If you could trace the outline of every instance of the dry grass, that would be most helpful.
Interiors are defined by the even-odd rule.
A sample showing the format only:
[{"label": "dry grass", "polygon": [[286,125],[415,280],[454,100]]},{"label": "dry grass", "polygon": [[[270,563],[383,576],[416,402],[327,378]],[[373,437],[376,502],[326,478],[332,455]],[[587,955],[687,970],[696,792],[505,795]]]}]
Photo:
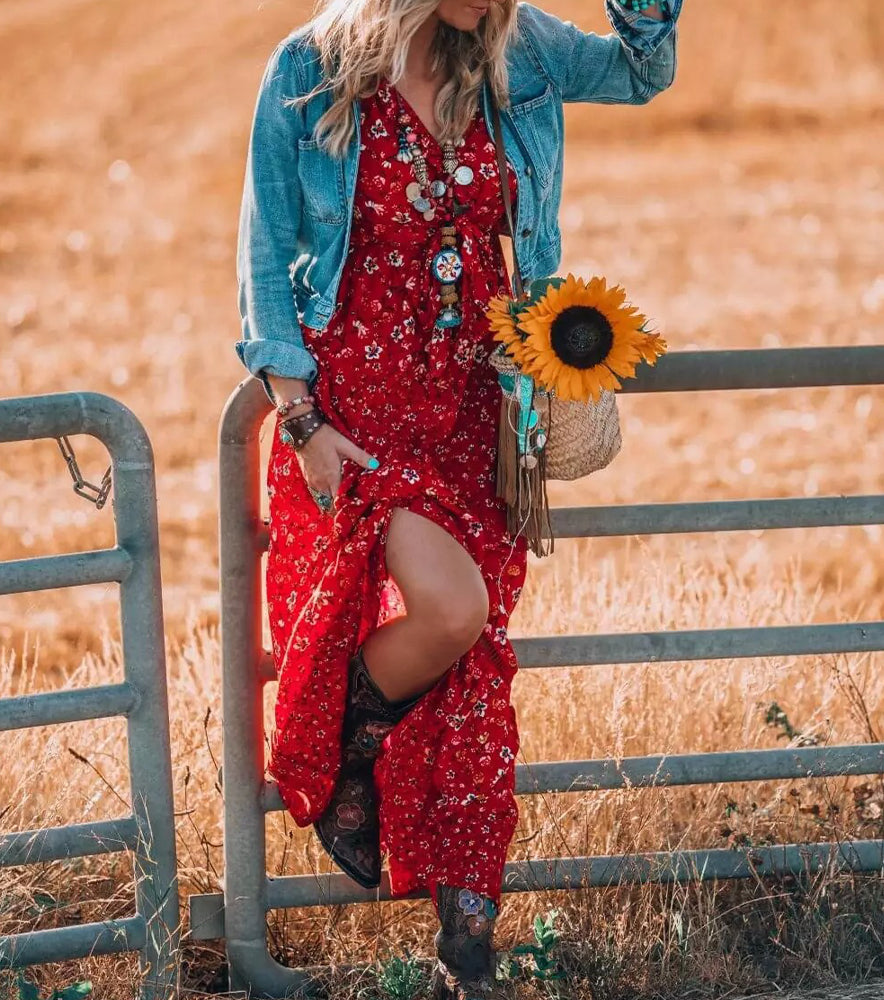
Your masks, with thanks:
[{"label": "dry grass", "polygon": [[[215,782],[220,745],[215,448],[219,412],[243,372],[231,349],[237,334],[233,254],[246,136],[257,81],[271,47],[303,14],[305,5],[181,4],[168,0],[112,6],[91,0],[7,0],[0,15],[2,139],[0,143],[0,395],[87,389],[115,395],[143,419],[156,449],[182,890],[218,891],[221,868],[221,798]],[[682,22],[678,85],[646,108],[570,107],[564,209],[565,269],[609,274],[662,324],[672,349],[882,343],[884,276],[880,252],[884,221],[884,8],[868,0],[837,10],[819,0],[789,5],[743,0],[737,5],[689,3]],[[839,988],[883,972],[881,882],[829,872],[817,878],[715,886],[625,888],[508,897],[497,937],[502,948],[529,937],[532,916],[557,906],[571,998],[708,997],[823,987],[826,998],[882,996],[881,987]],[[515,635],[881,619],[884,600],[880,526],[563,542],[552,560],[534,563],[511,629]],[[524,672],[514,687],[525,761],[786,745],[782,730],[764,720],[775,702],[803,735],[829,744],[880,739],[884,705],[881,654],[657,664]],[[879,387],[622,397],[625,448],[613,467],[577,485],[556,484],[552,502],[574,504],[882,492],[884,408]],[[880,781],[843,779],[524,798],[511,858],[882,835]],[[106,722],[4,736],[0,812],[6,831],[124,814],[128,797],[123,726]],[[7,597],[0,605],[0,695],[105,683],[121,675],[115,588],[109,586]],[[0,476],[0,559],[112,545],[112,517],[73,495],[57,445],[49,441],[4,447]],[[270,942],[279,955],[297,963],[370,961],[405,948],[426,956],[433,925],[428,901],[274,914]],[[0,932],[128,913],[132,905],[128,859],[114,857],[15,870],[0,881]],[[270,822],[269,870],[330,871],[314,840],[277,815]],[[128,956],[46,969],[45,985],[90,977],[101,997],[122,998],[136,963]],[[221,945],[188,948],[184,981],[194,991],[223,987]],[[108,460],[95,442],[74,439],[85,476],[97,482]],[[547,7],[605,31],[600,9],[562,0]]]}]

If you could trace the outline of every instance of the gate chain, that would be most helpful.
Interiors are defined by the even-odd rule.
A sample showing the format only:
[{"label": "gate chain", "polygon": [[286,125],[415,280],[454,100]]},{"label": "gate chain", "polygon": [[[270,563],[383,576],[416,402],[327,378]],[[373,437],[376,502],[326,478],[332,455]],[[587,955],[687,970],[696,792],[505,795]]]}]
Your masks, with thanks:
[{"label": "gate chain", "polygon": [[67,436],[63,434],[60,438],[56,438],[73,480],[73,486],[74,492],[92,502],[96,505],[96,509],[103,509],[112,488],[111,467],[110,464],[105,472],[100,487],[86,481],[81,474],[73,449]]}]

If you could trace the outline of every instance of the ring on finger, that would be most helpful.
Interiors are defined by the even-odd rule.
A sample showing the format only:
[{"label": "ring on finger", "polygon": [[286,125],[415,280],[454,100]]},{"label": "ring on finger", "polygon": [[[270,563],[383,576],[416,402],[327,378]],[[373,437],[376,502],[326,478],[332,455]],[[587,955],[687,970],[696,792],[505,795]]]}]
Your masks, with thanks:
[{"label": "ring on finger", "polygon": [[325,513],[329,513],[332,509],[334,501],[334,496],[323,491],[308,487],[308,489],[320,509]]}]

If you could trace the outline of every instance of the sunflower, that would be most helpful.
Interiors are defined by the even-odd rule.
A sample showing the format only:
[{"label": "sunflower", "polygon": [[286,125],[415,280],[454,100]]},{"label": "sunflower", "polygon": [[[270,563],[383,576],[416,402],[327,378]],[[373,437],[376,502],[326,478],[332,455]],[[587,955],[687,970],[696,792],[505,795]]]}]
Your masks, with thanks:
[{"label": "sunflower", "polygon": [[623,386],[618,378],[635,377],[635,364],[643,360],[653,365],[668,345],[658,335],[645,330],[646,318],[637,308],[627,305],[625,290],[619,285],[608,288],[604,277],[594,277],[588,283],[570,274],[564,279],[552,279],[544,283],[544,292],[528,305],[516,303],[518,319],[504,321],[501,306],[492,324],[525,374],[533,377],[540,388],[564,400],[585,401],[591,396],[597,402],[602,389],[616,390]]},{"label": "sunflower", "polygon": [[524,342],[527,335],[518,329],[519,308],[523,305],[504,295],[498,295],[490,300],[486,314],[489,320],[490,329],[495,330],[493,339],[502,343],[504,352],[520,367],[527,360],[524,351]]}]

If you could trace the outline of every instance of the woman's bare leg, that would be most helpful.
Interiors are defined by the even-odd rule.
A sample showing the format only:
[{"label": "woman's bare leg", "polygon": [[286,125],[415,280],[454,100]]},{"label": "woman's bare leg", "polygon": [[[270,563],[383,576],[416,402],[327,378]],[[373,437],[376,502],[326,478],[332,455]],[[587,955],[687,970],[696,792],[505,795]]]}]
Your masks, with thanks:
[{"label": "woman's bare leg", "polygon": [[488,591],[478,566],[464,548],[442,527],[421,515],[396,506],[393,511],[386,543],[387,568],[403,596],[407,614],[387,622],[372,633],[363,644],[363,655],[370,674],[389,700],[402,700],[423,692],[433,685],[461,655],[468,651],[480,636],[489,614]]}]

